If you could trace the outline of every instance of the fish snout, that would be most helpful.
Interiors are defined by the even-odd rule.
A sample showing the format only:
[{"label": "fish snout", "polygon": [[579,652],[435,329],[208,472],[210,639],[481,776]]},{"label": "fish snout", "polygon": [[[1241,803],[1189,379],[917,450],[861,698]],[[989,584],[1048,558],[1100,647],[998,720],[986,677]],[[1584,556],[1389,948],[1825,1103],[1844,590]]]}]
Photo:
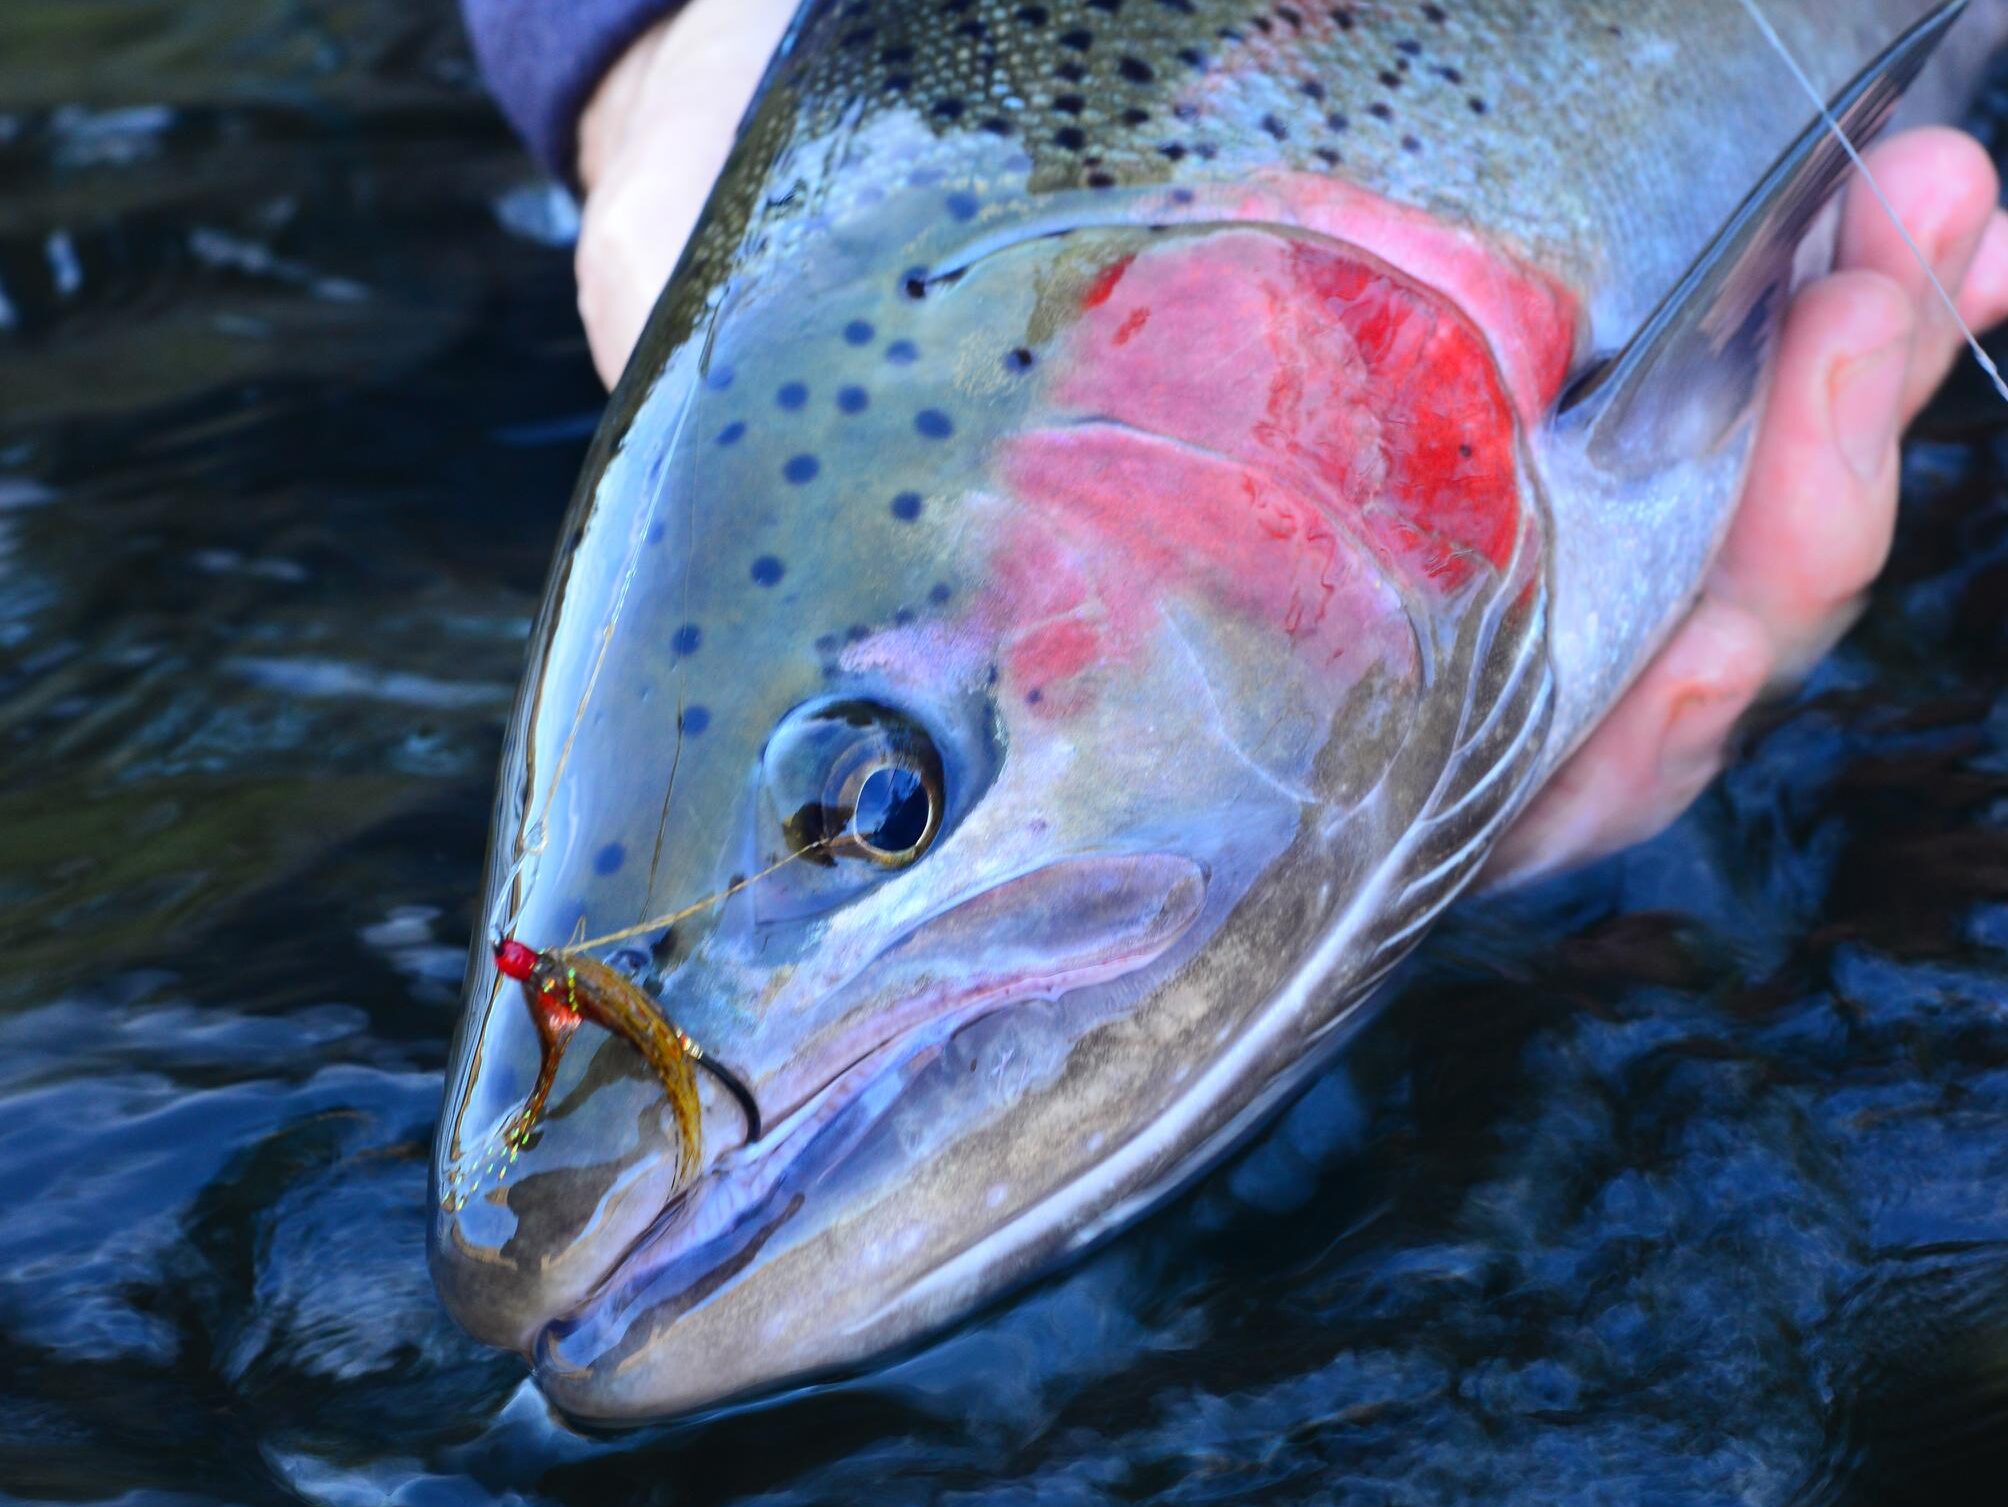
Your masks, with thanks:
[{"label": "fish snout", "polygon": [[959,902],[890,946],[850,986],[825,1002],[829,1024],[783,1069],[759,1074],[757,1091],[774,1118],[764,1139],[725,1157],[649,1229],[590,1298],[547,1326],[530,1352],[541,1389],[569,1415],[614,1421],[685,1409],[846,1364],[926,1333],[945,1313],[924,1292],[932,1270],[1024,1212],[1006,1197],[970,1198],[976,1168],[989,1165],[988,1141],[1039,1096],[1057,1090],[1075,1046],[1111,997],[1130,991],[1147,968],[1172,961],[1206,905],[1205,869],[1181,856],[1149,854],[1061,860]]},{"label": "fish snout", "polygon": [[430,1262],[442,1298],[462,1328],[486,1342],[527,1352],[543,1325],[585,1300],[655,1219],[721,1155],[747,1141],[757,1112],[730,1072],[700,1069],[701,1047],[681,1035],[639,987],[590,959],[567,959],[506,941],[473,972],[467,1027],[479,1035],[452,1090],[435,1154]]}]

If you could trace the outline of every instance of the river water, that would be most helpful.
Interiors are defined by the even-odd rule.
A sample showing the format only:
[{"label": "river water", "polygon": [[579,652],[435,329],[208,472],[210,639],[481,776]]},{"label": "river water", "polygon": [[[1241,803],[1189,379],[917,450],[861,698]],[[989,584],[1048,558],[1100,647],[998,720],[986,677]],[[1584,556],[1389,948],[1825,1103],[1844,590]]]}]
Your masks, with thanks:
[{"label": "river water", "polygon": [[[1081,1264],[894,1367],[756,1410],[597,1439],[555,1425],[513,1361],[467,1342],[437,1308],[425,1270],[426,1154],[469,935],[501,730],[546,561],[600,401],[570,305],[568,205],[535,178],[479,91],[446,0],[9,0],[0,31],[0,1499],[131,1503],[1100,1501],[1893,1504],[2001,1501],[2008,1449],[2008,426],[1970,379],[1939,403],[1911,454],[1902,539],[1868,617],[1800,695],[1759,719],[1737,764],[1673,833],[1574,878],[1454,913],[1338,1068],[1199,1189]],[[2008,85],[1979,126],[2008,122]]]}]

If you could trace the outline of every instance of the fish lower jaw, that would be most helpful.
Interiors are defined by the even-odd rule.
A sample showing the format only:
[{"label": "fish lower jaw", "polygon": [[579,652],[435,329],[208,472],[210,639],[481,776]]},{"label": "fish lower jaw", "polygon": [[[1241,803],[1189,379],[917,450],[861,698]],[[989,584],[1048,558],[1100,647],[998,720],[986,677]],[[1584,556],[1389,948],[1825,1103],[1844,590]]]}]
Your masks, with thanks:
[{"label": "fish lower jaw", "polygon": [[1001,979],[877,1043],[792,1109],[758,1142],[736,1147],[672,1200],[585,1300],[542,1325],[529,1348],[540,1386],[564,1411],[584,1418],[622,1416],[600,1405],[596,1380],[608,1368],[619,1369],[630,1328],[660,1308],[674,1311],[660,1323],[673,1326],[678,1316],[724,1293],[843,1160],[899,1103],[915,1078],[970,1029],[1006,1011],[1036,1002],[1064,1003],[1080,991],[1131,977],[1164,956],[1191,920],[1187,913],[1176,926],[1123,941],[1093,958],[1076,959],[1069,967]]}]

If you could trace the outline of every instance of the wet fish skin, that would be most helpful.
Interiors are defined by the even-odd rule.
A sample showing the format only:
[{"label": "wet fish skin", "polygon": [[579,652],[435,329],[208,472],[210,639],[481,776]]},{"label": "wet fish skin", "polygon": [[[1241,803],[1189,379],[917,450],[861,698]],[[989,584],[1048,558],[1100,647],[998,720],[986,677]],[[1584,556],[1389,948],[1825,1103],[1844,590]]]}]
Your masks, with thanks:
[{"label": "wet fish skin", "polygon": [[[523,1013],[478,957],[435,1158],[434,1269],[450,1308],[477,1336],[523,1349],[561,1407],[608,1420],[684,1410],[911,1342],[1125,1220],[1227,1145],[1313,1067],[1551,766],[1601,713],[1689,597],[1735,500],[1749,428],[1619,480],[1597,469],[1550,415],[1571,377],[1630,338],[1809,117],[1734,0],[1311,5],[1218,3],[886,4],[807,4],[613,404],[580,488],[504,765],[487,913],[541,948],[680,911],[779,861],[775,874],[638,942],[668,1018],[752,1086],[769,1132],[750,1147],[738,1108],[703,1082],[702,1173],[691,1182],[658,1085],[625,1041],[581,1030],[538,1138],[498,1184],[480,1178],[537,1065]],[[787,861],[792,821],[821,800],[833,760],[878,757],[917,727],[940,761],[939,836],[910,866]],[[1930,6],[1893,0],[1771,4],[1766,8],[1822,88],[1833,90]]]}]

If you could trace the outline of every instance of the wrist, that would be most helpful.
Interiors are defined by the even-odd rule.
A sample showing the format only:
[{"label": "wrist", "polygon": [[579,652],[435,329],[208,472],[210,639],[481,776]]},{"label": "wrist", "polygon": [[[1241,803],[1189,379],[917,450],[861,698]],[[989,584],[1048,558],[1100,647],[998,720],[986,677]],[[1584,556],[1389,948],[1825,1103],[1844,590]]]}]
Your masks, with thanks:
[{"label": "wrist", "polygon": [[579,117],[576,137],[577,143],[576,172],[581,188],[589,195],[603,179],[610,163],[617,159],[622,143],[630,134],[647,93],[647,81],[655,60],[677,20],[676,12],[655,22],[635,39],[603,75]]}]

